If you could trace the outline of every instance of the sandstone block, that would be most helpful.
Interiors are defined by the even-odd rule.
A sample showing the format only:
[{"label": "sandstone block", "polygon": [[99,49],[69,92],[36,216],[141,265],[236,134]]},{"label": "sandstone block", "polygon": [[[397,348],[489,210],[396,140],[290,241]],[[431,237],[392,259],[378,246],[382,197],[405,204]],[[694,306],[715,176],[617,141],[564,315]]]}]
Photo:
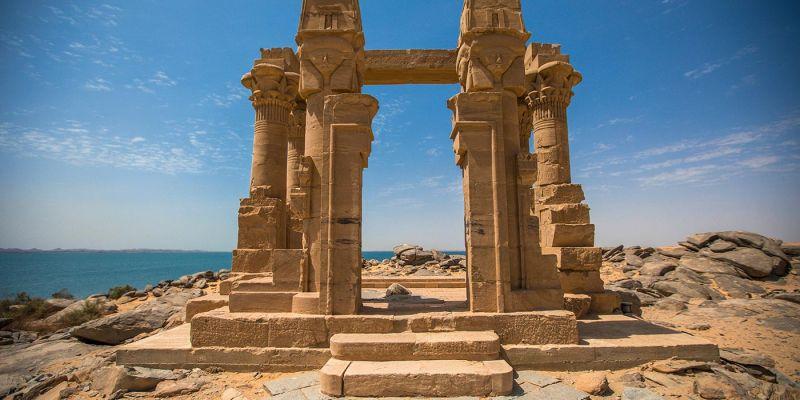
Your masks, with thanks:
[{"label": "sandstone block", "polygon": [[604,284],[600,276],[599,271],[570,271],[564,270],[560,272],[560,279],[564,293],[577,293],[581,294],[598,293],[602,293],[604,290]]},{"label": "sandstone block", "polygon": [[537,186],[534,191],[536,203],[542,205],[568,204],[581,203],[585,198],[581,185],[575,184],[560,184],[558,185]]},{"label": "sandstone block", "polygon": [[542,230],[542,247],[592,247],[594,244],[594,234],[595,228],[593,224],[552,224],[550,225],[543,225]]},{"label": "sandstone block", "polygon": [[337,334],[331,337],[330,346],[333,357],[342,360],[361,361],[444,360],[451,359],[481,361],[497,359],[499,355],[500,345],[499,337],[493,331],[455,331],[453,332],[412,332],[381,334]]},{"label": "sandstone block", "polygon": [[546,254],[554,254],[557,258],[557,263],[559,270],[590,271],[599,270],[602,265],[602,249],[598,247],[548,247],[541,250]]},{"label": "sandstone block", "polygon": [[587,224],[590,222],[589,207],[586,203],[574,203],[572,204],[563,204],[543,206],[540,213],[540,224],[547,224],[562,223],[569,224]]},{"label": "sandstone block", "polygon": [[505,395],[510,393],[513,380],[513,370],[504,360],[497,360],[486,362],[475,362],[459,360],[430,360],[426,361],[402,361],[380,362],[354,361],[346,370],[344,376],[344,395],[377,397],[396,396],[423,396],[427,397],[444,396],[476,396]]},{"label": "sandstone block", "polygon": [[620,295],[612,291],[605,291],[601,293],[588,293],[591,298],[591,303],[589,313],[594,314],[612,314],[618,312],[621,307],[621,299]]},{"label": "sandstone block", "polygon": [[228,306],[228,296],[213,294],[189,300],[186,305],[185,314],[185,319],[187,322],[191,320],[194,315],[204,312]]},{"label": "sandstone block", "polygon": [[343,382],[346,369],[350,366],[351,362],[339,360],[335,358],[332,358],[319,370],[320,391],[324,394],[338,397],[343,396]]},{"label": "sandstone block", "polygon": [[570,311],[574,313],[577,319],[579,319],[586,315],[588,312],[592,303],[592,299],[589,295],[579,294],[566,293],[564,296],[564,310]]},{"label": "sandstone block", "polygon": [[242,312],[291,312],[292,308],[292,300],[296,292],[243,292],[234,290],[229,297],[229,305],[230,311],[235,313]]}]

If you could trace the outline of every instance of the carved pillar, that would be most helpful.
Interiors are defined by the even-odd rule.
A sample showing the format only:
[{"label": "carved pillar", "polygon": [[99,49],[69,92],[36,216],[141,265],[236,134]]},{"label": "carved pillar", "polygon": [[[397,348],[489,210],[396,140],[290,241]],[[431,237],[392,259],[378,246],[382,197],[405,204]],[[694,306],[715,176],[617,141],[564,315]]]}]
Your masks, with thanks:
[{"label": "carved pillar", "polygon": [[584,195],[581,185],[571,184],[567,114],[567,110],[573,94],[572,89],[582,78],[569,62],[569,56],[561,54],[559,45],[533,43],[527,48],[525,61],[528,92],[525,98],[529,108],[534,138],[534,145],[538,163],[538,171],[534,193],[533,209],[539,220],[541,243],[544,253],[556,255],[561,283],[565,293],[589,295],[592,299],[591,312],[609,313],[619,306],[619,298],[611,293],[605,293],[599,270],[602,264],[601,249],[594,246],[594,225],[590,223],[588,205],[583,203]]},{"label": "carved pillar", "polygon": [[300,93],[306,101],[305,153],[308,170],[307,187],[297,189],[296,203],[307,206],[303,223],[309,255],[309,267],[307,275],[307,290],[317,293],[318,311],[324,314],[357,314],[360,307],[361,192],[361,169],[366,166],[371,138],[371,120],[377,110],[377,103],[372,97],[359,94],[363,80],[364,42],[358,0],[304,0],[298,36],[301,80]]},{"label": "carved pillar", "polygon": [[238,221],[238,244],[233,256],[233,272],[267,272],[273,249],[286,249],[287,223],[286,189],[287,151],[287,138],[290,128],[290,113],[294,106],[298,91],[299,75],[291,70],[297,71],[298,63],[293,51],[287,48],[281,49],[262,50],[262,57],[254,62],[254,67],[242,77],[242,84],[253,92],[250,97],[255,111],[253,154],[249,197],[241,200]]},{"label": "carved pillar", "polygon": [[522,146],[518,98],[524,91],[524,66],[525,42],[529,36],[523,25],[519,0],[499,0],[491,3],[467,0],[462,13],[457,65],[462,92],[450,100],[449,105],[454,112],[454,127],[452,135],[457,164],[462,168],[465,199],[465,214],[470,306],[471,311],[498,312],[562,308],[563,300],[553,258],[542,255],[536,235],[536,222],[529,214],[531,170],[535,170],[535,161]]}]

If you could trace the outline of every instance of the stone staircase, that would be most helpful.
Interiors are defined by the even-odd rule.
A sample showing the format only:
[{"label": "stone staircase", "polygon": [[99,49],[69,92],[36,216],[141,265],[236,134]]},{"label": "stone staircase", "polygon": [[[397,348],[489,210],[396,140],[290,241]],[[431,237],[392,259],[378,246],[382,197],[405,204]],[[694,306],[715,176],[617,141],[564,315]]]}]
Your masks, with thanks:
[{"label": "stone staircase", "polygon": [[370,334],[335,334],[330,339],[331,358],[320,371],[321,393],[332,396],[355,396],[374,397],[397,396],[476,396],[505,395],[511,392],[513,384],[513,369],[506,361],[500,358],[500,339],[494,331],[453,331],[449,332],[413,332]]}]

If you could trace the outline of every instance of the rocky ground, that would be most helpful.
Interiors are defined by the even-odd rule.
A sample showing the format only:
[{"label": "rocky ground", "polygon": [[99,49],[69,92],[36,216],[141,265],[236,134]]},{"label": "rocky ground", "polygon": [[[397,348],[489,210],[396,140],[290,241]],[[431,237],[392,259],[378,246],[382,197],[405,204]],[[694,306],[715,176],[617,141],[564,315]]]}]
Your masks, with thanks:
[{"label": "rocky ground", "polygon": [[[516,398],[557,399],[800,399],[800,276],[800,246],[745,232],[718,232],[693,235],[677,246],[660,248],[618,247],[605,249],[602,275],[609,289],[621,294],[630,313],[639,314],[646,320],[705,338],[722,347],[720,363],[698,363],[671,359],[621,371],[549,372],[520,371]],[[49,399],[152,398],[245,400],[275,397],[302,400],[315,391],[315,374],[230,373],[213,370],[183,370],[167,371],[115,366],[114,355],[117,347],[183,323],[183,306],[189,299],[217,291],[218,282],[227,277],[227,271],[207,271],[138,290],[128,287],[114,288],[107,293],[80,300],[65,298],[42,299],[18,298],[4,301],[0,306],[0,399]],[[396,246],[393,259],[363,261],[364,275],[398,276],[464,275],[465,258],[410,245]],[[536,396],[524,395],[532,388],[538,391]]]}]

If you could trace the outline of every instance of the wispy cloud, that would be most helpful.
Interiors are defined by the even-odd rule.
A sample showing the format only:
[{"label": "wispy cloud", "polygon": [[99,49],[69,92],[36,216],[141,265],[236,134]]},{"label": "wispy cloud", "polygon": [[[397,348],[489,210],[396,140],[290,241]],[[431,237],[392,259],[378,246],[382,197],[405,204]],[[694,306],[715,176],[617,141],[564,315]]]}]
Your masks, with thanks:
[{"label": "wispy cloud", "polygon": [[149,140],[143,135],[115,135],[106,128],[93,126],[77,121],[64,121],[41,127],[27,127],[15,125],[7,122],[0,124],[0,151],[12,153],[27,157],[51,159],[74,165],[103,166],[167,174],[202,173],[234,168],[231,164],[242,160],[244,142],[225,131],[212,134],[197,128],[201,126],[218,128],[213,122],[189,120],[173,124],[186,130],[178,129],[160,134],[157,140]]},{"label": "wispy cloud", "polygon": [[636,117],[618,117],[609,119],[597,125],[597,129],[608,127],[612,127],[614,126],[633,123],[637,122],[641,120],[641,115]]},{"label": "wispy cloud", "polygon": [[735,54],[723,59],[711,62],[707,62],[700,66],[684,73],[684,77],[691,79],[697,79],[713,72],[729,64],[746,56],[757,52],[759,48],[753,45],[748,45],[738,50]]},{"label": "wispy cloud", "polygon": [[131,81],[131,83],[125,85],[125,88],[134,90],[138,90],[144,93],[152,94],[156,93],[156,88],[161,87],[173,87],[177,85],[177,81],[171,78],[164,71],[157,71],[152,77],[145,79],[136,78]]},{"label": "wispy cloud", "polygon": [[247,89],[238,84],[227,83],[225,89],[222,93],[212,93],[208,95],[200,101],[200,105],[210,104],[222,108],[230,108],[233,104],[244,101],[243,99],[247,98]]},{"label": "wispy cloud", "polygon": [[96,78],[89,81],[84,84],[84,88],[91,91],[110,91],[112,90],[110,82],[102,78]]},{"label": "wispy cloud", "polygon": [[[659,186],[669,184],[713,184],[747,173],[780,172],[797,171],[800,167],[797,162],[789,162],[798,145],[784,145],[787,135],[796,135],[800,129],[800,116],[792,115],[774,122],[714,137],[702,139],[681,139],[675,142],[634,152],[632,156],[611,155],[605,159],[595,160],[579,169],[577,177],[584,179],[608,177],[617,179],[624,178],[630,179],[644,187]],[[745,154],[750,157],[742,159]]]}]

